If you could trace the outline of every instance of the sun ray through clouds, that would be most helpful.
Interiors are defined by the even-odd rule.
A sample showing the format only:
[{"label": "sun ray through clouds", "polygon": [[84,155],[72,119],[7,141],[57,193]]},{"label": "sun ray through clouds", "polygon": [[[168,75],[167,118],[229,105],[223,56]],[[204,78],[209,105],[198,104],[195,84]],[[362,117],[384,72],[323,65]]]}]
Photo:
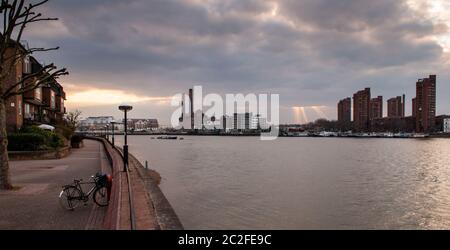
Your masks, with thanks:
[{"label": "sun ray through clouds", "polygon": [[324,112],[323,110],[326,108],[322,106],[312,106],[311,108],[319,117],[320,118],[324,118],[328,119],[328,117]]}]

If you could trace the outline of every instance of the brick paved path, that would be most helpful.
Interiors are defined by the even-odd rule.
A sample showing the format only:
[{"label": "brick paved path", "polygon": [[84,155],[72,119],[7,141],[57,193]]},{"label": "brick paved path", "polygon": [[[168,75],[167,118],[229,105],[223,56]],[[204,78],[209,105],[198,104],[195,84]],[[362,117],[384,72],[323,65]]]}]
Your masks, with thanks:
[{"label": "brick paved path", "polygon": [[100,228],[105,208],[99,209],[94,207],[92,199],[89,201],[87,206],[82,206],[73,211],[65,211],[59,206],[58,197],[62,185],[71,183],[76,178],[78,179],[89,180],[90,176],[103,169],[104,173],[109,171],[109,166],[101,143],[93,140],[84,140],[85,147],[81,149],[74,149],[69,157],[57,160],[31,161],[18,161],[10,163],[13,184],[21,188],[17,191],[0,191],[0,229],[95,229]]}]

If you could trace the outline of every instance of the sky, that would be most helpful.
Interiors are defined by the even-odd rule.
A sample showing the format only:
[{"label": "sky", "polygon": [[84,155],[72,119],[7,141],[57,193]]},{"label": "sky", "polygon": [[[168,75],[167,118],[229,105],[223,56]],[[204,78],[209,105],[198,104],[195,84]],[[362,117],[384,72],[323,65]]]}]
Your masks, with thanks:
[{"label": "sky", "polygon": [[26,32],[24,37],[32,47],[49,47],[60,46],[60,50],[34,55],[43,63],[53,62],[62,67],[67,67],[71,74],[60,80],[67,93],[66,105],[69,111],[77,109],[83,111],[83,116],[112,115],[118,118],[122,115],[117,109],[118,104],[126,102],[135,106],[130,116],[136,118],[158,118],[161,124],[168,125],[174,107],[170,106],[170,96],[184,92],[194,85],[202,85],[204,93],[256,93],[280,94],[280,123],[304,123],[319,118],[336,119],[336,105],[338,101],[365,87],[371,87],[373,96],[383,95],[385,100],[403,94],[407,95],[406,112],[411,113],[411,98],[415,96],[415,82],[432,74],[437,74],[437,114],[450,114],[450,1],[441,0],[217,0],[52,0],[40,9],[47,16],[58,17],[60,21],[32,24]]}]

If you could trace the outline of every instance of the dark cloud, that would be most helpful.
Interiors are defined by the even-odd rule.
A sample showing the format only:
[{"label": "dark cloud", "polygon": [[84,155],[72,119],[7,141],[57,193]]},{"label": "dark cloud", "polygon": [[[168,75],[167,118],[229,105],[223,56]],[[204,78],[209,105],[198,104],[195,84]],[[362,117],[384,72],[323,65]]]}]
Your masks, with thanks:
[{"label": "dark cloud", "polygon": [[[393,91],[400,94],[406,86],[414,90],[414,78],[424,77],[431,70],[438,75],[443,54],[442,48],[431,38],[437,30],[436,25],[414,12],[402,0],[285,0],[281,1],[237,0],[224,1],[220,0],[201,1],[197,0],[88,0],[59,0],[50,2],[44,11],[49,15],[59,17],[66,30],[54,30],[54,34],[46,36],[34,31],[28,40],[38,44],[61,45],[62,51],[45,56],[45,60],[51,60],[68,67],[72,70],[71,81],[96,82],[98,87],[113,88],[124,88],[124,82],[128,91],[135,90],[142,94],[159,96],[172,94],[198,83],[212,91],[235,92],[280,92],[281,101],[287,105],[335,105],[335,101],[369,84],[383,92]],[[276,18],[271,17],[271,13],[278,13]]]},{"label": "dark cloud", "polygon": [[283,13],[296,20],[321,29],[330,30],[328,29],[344,32],[358,32],[363,30],[385,25],[392,22],[396,22],[403,17],[408,8],[404,1],[392,0],[379,0],[375,1],[367,0],[342,0],[338,1],[326,0],[286,0],[280,2],[280,11]]}]

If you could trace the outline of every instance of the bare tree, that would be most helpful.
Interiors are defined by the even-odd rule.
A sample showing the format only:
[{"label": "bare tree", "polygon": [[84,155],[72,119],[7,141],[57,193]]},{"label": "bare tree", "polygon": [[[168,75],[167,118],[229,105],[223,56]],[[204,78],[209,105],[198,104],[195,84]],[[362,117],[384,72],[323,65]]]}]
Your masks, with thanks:
[{"label": "bare tree", "polygon": [[[68,74],[65,68],[59,69],[53,64],[45,65],[36,72],[24,75],[18,79],[11,77],[17,66],[27,57],[36,52],[42,52],[60,49],[58,47],[52,48],[26,48],[20,44],[24,32],[29,24],[38,22],[58,20],[57,18],[47,18],[35,10],[49,1],[47,0],[34,1],[29,3],[25,0],[1,0],[0,11],[0,19],[3,14],[3,18],[0,22],[3,26],[2,30],[0,26],[0,128],[0,189],[12,189],[10,178],[7,147],[6,112],[6,108],[5,104],[7,99],[16,95],[20,95],[52,82],[60,76]],[[11,80],[14,79],[12,84],[5,84]]]},{"label": "bare tree", "polygon": [[76,111],[70,112],[68,113],[65,118],[68,127],[69,127],[74,130],[75,130],[78,125],[80,121],[80,117],[82,113],[82,112],[78,110],[74,110]]}]

